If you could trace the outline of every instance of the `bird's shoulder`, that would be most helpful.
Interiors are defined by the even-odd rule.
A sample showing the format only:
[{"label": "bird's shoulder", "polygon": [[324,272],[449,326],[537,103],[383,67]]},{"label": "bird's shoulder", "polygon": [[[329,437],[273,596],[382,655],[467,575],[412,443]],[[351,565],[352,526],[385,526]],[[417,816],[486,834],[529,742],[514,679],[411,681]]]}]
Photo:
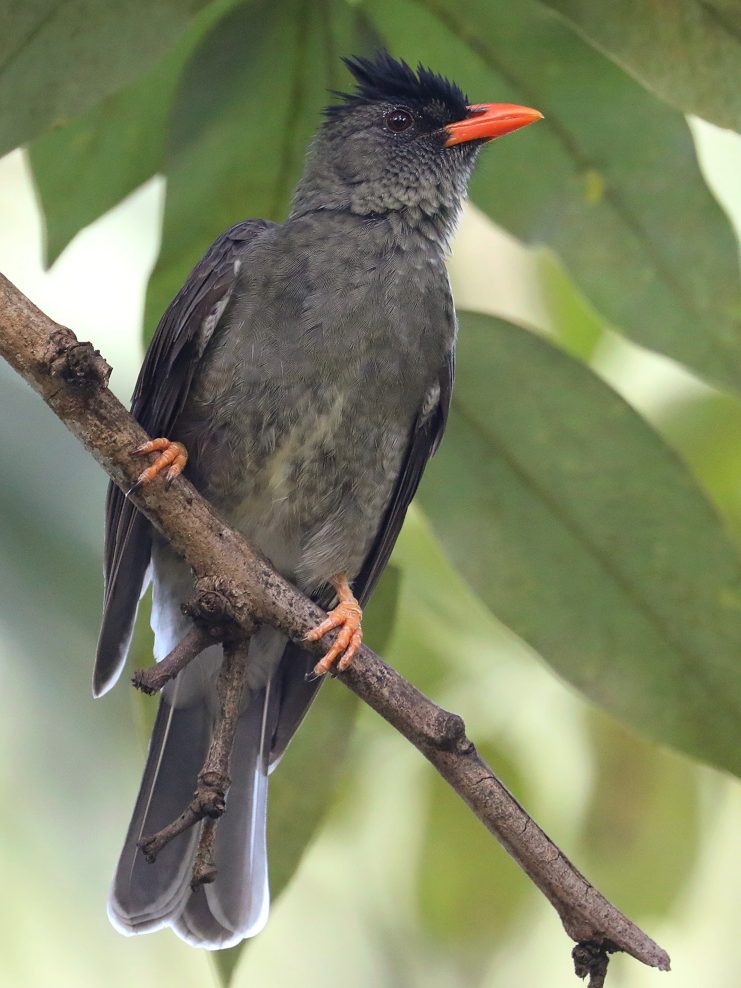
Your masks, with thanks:
[{"label": "bird's shoulder", "polygon": [[269,234],[279,225],[263,219],[248,219],[233,225],[217,238],[193,267],[183,285],[165,311],[156,328],[144,359],[132,398],[132,413],[147,428],[167,429],[171,427],[188,389],[193,369],[202,354],[237,287],[241,271],[247,262],[248,255],[260,238]]}]

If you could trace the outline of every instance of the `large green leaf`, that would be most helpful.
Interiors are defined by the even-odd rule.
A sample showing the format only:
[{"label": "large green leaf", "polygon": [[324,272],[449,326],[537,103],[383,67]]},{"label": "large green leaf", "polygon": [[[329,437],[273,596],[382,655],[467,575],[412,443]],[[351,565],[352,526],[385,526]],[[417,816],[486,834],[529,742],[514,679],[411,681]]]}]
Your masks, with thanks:
[{"label": "large green leaf", "polygon": [[686,122],[677,112],[655,98],[576,35],[559,18],[528,0],[506,5],[470,0],[465,4],[449,5],[440,0],[368,0],[368,9],[379,26],[394,25],[387,35],[398,54],[433,65],[461,82],[474,101],[497,100],[531,104],[543,112],[546,120],[484,149],[471,186],[472,199],[496,221],[529,244],[544,244],[557,251],[569,272],[601,313],[636,341],[689,365],[697,372],[725,385],[741,386],[741,297],[739,293],[737,249],[729,224],[703,182]]},{"label": "large green leaf", "polygon": [[463,315],[458,380],[448,434],[423,483],[420,499],[453,560],[493,611],[587,695],[646,734],[739,774],[741,767],[741,567],[722,526],[686,468],[630,406],[579,362],[526,331],[485,316]]},{"label": "large green leaf", "polygon": [[168,51],[187,27],[193,15],[207,0],[32,0],[10,0],[0,7],[0,154],[30,140],[48,128],[63,124],[122,87],[151,66]]},{"label": "large green leaf", "polygon": [[741,545],[741,421],[741,403],[735,396],[703,390],[690,392],[676,397],[658,418],[658,427],[670,443],[680,451],[718,506],[737,544]]},{"label": "large green leaf", "polygon": [[53,263],[75,234],[112,207],[163,167],[168,117],[176,85],[186,60],[201,37],[233,0],[221,0],[211,4],[195,18],[189,30],[162,61],[126,88],[109,96],[67,125],[49,130],[34,141],[29,148],[31,166],[45,219],[46,234],[45,251],[47,264]]},{"label": "large green leaf", "polygon": [[650,0],[556,0],[540,0],[546,5],[561,13],[588,39],[646,86],[683,111],[703,117],[721,126],[741,130],[741,3],[737,0],[675,0],[671,3],[658,4]]},{"label": "large green leaf", "polygon": [[292,191],[302,171],[305,149],[320,121],[320,109],[329,101],[328,91],[347,82],[347,74],[338,58],[341,53],[370,49],[374,42],[359,14],[341,1],[316,6],[305,0],[258,0],[233,11],[211,31],[194,53],[184,73],[173,108],[169,143],[168,186],[161,255],[152,279],[147,300],[146,325],[151,329],[198,257],[216,236],[236,221],[251,216],[285,219]]}]

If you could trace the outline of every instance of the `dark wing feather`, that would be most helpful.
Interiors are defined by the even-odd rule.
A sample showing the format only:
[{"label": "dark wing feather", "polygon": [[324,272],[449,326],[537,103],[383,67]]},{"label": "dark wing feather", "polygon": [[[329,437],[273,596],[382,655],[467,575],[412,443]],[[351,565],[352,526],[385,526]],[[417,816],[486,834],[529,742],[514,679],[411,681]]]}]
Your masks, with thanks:
[{"label": "dark wing feather", "polygon": [[[249,220],[233,226],[213,244],[195,267],[160,321],[144,360],[132,399],[132,414],[150,435],[170,435],[187,398],[197,364],[231,297],[237,278],[238,261],[244,245],[273,224],[260,220]],[[151,555],[151,526],[115,485],[109,484],[106,506],[104,566],[105,582],[103,617],[98,643],[93,684],[94,695],[99,696],[114,684],[125,662],[137,609]]]},{"label": "dark wing feather", "polygon": [[455,367],[455,353],[451,349],[438,377],[439,391],[436,400],[429,409],[423,409],[410,441],[405,460],[397,484],[372,548],[359,575],[353,585],[358,600],[363,604],[368,600],[389,559],[401,529],[408,508],[415,494],[427,463],[439,446],[447,421],[451,401]]},{"label": "dark wing feather", "polygon": [[[422,409],[410,439],[406,455],[395,488],[372,547],[358,576],[353,583],[353,590],[362,606],[367,602],[388,561],[401,529],[408,508],[415,494],[427,462],[437,449],[442,438],[449,413],[455,369],[455,352],[451,349],[438,377],[439,393],[428,409]],[[292,642],[286,646],[277,674],[279,705],[280,709],[269,760],[273,766],[282,755],[306,713],[323,680],[307,683],[304,678],[317,659]],[[314,595],[313,599],[326,611],[333,604],[333,591],[329,589]]]}]

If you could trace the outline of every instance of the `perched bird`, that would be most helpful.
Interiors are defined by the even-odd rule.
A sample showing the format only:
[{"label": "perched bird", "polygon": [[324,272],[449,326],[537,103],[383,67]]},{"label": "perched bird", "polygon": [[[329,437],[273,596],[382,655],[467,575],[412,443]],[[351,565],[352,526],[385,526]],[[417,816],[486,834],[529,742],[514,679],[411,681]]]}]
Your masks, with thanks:
[{"label": "perched bird", "polygon": [[[361,610],[386,564],[425,465],[440,443],[450,405],[457,325],[444,261],[473,167],[483,143],[541,118],[537,110],[506,104],[469,105],[460,87],[421,66],[416,71],[382,51],[372,59],[345,59],[357,87],[330,106],[312,144],[285,223],[252,219],[234,225],[210,247],[164,314],[149,348],[133,396],[132,413],[155,440],[135,452],[158,456],[140,477],[141,484],[182,470],[232,525],[256,545],[285,576],[331,613],[312,638],[339,626],[341,641],[317,664],[315,681],[305,681],[314,661],[274,629],[262,627],[251,640],[245,695],[230,766],[233,781],[215,842],[216,881],[193,891],[190,885],[199,827],[179,835],[149,865],[136,843],[177,817],[189,801],[210,740],[217,708],[215,687],[222,647],[212,645],[163,691],[141,787],[109,897],[109,918],[122,933],[133,934],[170,926],[188,943],[216,950],[256,934],[266,922],[269,901],[265,836],[268,773],[276,766],[332,664],[345,668],[361,642]],[[152,575],[155,657],[160,660],[185,636],[189,625],[179,606],[192,594],[192,573],[114,485],[107,499],[104,612],[94,675],[94,693],[101,696],[113,685],[124,665],[140,596]]]}]

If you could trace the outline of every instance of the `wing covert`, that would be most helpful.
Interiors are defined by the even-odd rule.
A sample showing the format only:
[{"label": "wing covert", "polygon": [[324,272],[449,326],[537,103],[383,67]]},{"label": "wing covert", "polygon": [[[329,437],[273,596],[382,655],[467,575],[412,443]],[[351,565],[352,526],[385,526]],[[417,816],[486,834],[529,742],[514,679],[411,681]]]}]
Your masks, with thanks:
[{"label": "wing covert", "polygon": [[[196,367],[231,299],[246,246],[265,230],[276,225],[262,220],[248,220],[234,226],[214,242],[195,267],[159,322],[143,363],[132,398],[131,412],[150,436],[170,435],[187,398]],[[100,696],[114,684],[123,666],[129,646],[139,599],[144,587],[151,551],[151,527],[118,487],[110,483],[106,500],[104,570],[105,582],[103,616],[99,637],[93,683],[93,695]]]}]

